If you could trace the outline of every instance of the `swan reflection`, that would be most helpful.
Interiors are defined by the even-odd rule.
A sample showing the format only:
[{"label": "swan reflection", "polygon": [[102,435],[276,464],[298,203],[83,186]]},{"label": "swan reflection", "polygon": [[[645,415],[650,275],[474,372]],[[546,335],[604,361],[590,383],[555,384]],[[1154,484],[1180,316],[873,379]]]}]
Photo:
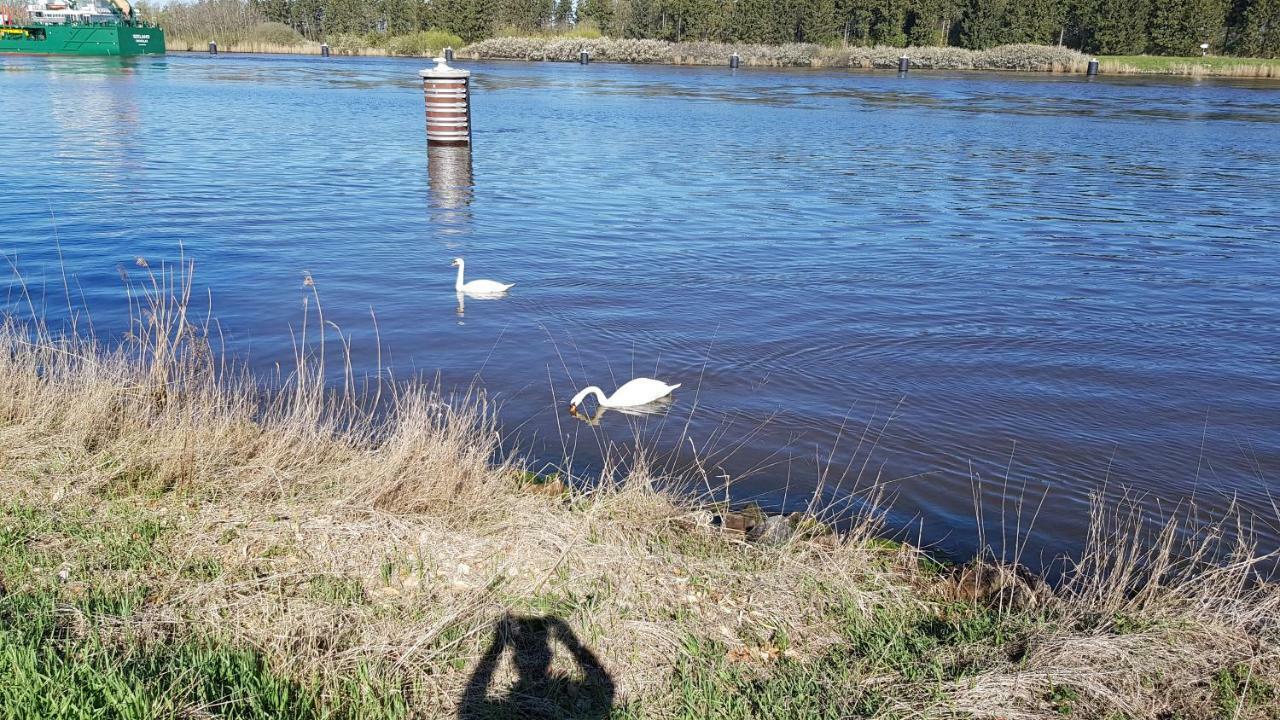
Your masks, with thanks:
[{"label": "swan reflection", "polygon": [[507,291],[492,292],[456,291],[456,314],[460,317],[465,316],[465,301],[469,298],[473,300],[485,301],[501,299],[508,295]]},{"label": "swan reflection", "polygon": [[669,396],[643,405],[615,408],[608,408],[601,406],[597,406],[594,412],[589,414],[584,412],[576,411],[569,412],[571,416],[592,426],[598,426],[605,414],[609,412],[615,412],[635,417],[646,417],[667,415],[674,403],[674,398]]}]

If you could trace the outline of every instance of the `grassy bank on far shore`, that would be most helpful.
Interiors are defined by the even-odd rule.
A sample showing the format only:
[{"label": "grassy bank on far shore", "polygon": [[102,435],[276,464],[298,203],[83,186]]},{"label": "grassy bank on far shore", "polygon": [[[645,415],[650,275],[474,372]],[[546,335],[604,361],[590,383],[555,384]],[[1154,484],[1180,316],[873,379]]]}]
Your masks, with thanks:
[{"label": "grassy bank on far shore", "polygon": [[[577,62],[579,51],[587,49],[593,62],[727,66],[731,54],[739,55],[742,66],[886,69],[897,69],[899,56],[907,55],[913,69],[1084,72],[1088,59],[1080,53],[1059,47],[1028,45],[1008,45],[981,51],[944,47],[897,48],[892,47],[838,48],[807,44],[770,45],[693,42],[676,43],[661,41],[549,35],[545,36],[493,38],[468,45],[454,44],[458,59],[497,59]],[[364,45],[350,37],[344,42],[330,45],[332,55],[389,55],[433,57],[444,49],[441,43],[408,47]],[[239,40],[219,43],[219,52],[233,52],[319,55],[320,43],[279,44]],[[207,40],[170,39],[169,50],[200,52],[208,51]]]},{"label": "grassy bank on far shore", "polygon": [[1100,56],[1100,71],[1109,74],[1155,74],[1189,76],[1206,76],[1255,78],[1280,78],[1280,59],[1242,58],[1223,56],[1193,57],[1142,56]]},{"label": "grassy bank on far shore", "polygon": [[127,339],[110,345],[74,333],[53,335],[30,317],[0,323],[0,717],[461,718],[542,717],[643,718],[1275,718],[1280,696],[1280,588],[1256,582],[1254,548],[1245,541],[1224,549],[1222,524],[1145,523],[1126,510],[1099,510],[1084,553],[1053,590],[1007,564],[942,567],[911,546],[879,540],[879,515],[870,508],[837,537],[816,516],[765,519],[753,511],[733,513],[676,489],[705,486],[703,478],[667,478],[638,451],[620,457],[607,478],[568,478],[501,456],[498,426],[483,396],[447,397],[419,384],[324,387],[320,288],[308,278],[296,368],[271,390],[217,359],[189,301],[191,266],[163,270],[140,259],[128,287],[136,316]]},{"label": "grassy bank on far shore", "polygon": [[[435,31],[372,45],[350,36],[330,46],[332,55],[433,57],[452,45],[459,59],[494,59],[577,62],[580,49],[589,51],[593,62],[726,66],[731,55],[739,54],[742,66],[880,69],[897,69],[899,56],[907,55],[912,69],[1026,71],[1084,73],[1090,56],[1057,46],[1011,45],[976,51],[946,47],[862,47],[844,48],[799,44],[781,46],[690,42],[684,43],[592,37],[565,37],[555,35],[493,38],[462,47],[462,42],[450,43]],[[1100,56],[1101,74],[1145,74],[1258,78],[1280,78],[1280,59],[1223,57]],[[219,52],[320,55],[321,43],[303,42],[288,44],[242,40],[219,44]],[[170,51],[206,52],[208,40],[169,38]]]},{"label": "grassy bank on far shore", "polygon": [[[274,54],[321,55],[321,43],[307,42],[296,44],[284,44],[248,41],[218,42],[218,53]],[[168,52],[190,52],[203,53],[208,52],[210,42],[175,38],[166,38]],[[355,49],[349,49],[338,52],[331,50],[332,55],[377,56],[386,56],[390,54],[384,48],[364,47]]]},{"label": "grassy bank on far shore", "polygon": [[[393,36],[373,34],[367,36],[339,35],[329,43],[331,55],[434,57],[446,47],[463,47],[462,38],[437,29],[403,35]],[[323,43],[306,40],[300,35],[274,23],[268,23],[243,33],[227,33],[215,38],[219,52],[242,53],[321,55]],[[176,33],[167,38],[168,50],[184,52],[208,52],[210,38],[183,35]]]},{"label": "grassy bank on far shore", "polygon": [[[320,42],[306,42],[300,45],[277,45],[272,42],[229,42],[225,44],[218,43],[218,53],[241,53],[255,55],[320,55]],[[166,40],[169,53],[209,53],[209,41],[200,42],[185,40]],[[390,54],[385,47],[351,47],[341,50],[334,50],[330,47],[330,54],[368,56],[372,58],[384,58]],[[425,58],[426,55],[416,55]]]}]

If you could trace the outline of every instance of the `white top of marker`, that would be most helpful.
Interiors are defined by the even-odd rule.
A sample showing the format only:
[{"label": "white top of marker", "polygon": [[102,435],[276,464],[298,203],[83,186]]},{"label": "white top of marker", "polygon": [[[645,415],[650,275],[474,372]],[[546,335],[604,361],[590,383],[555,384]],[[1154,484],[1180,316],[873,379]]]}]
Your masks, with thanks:
[{"label": "white top of marker", "polygon": [[436,64],[435,67],[426,69],[420,71],[419,75],[424,78],[466,78],[470,76],[470,71],[449,66],[444,57],[433,58]]}]

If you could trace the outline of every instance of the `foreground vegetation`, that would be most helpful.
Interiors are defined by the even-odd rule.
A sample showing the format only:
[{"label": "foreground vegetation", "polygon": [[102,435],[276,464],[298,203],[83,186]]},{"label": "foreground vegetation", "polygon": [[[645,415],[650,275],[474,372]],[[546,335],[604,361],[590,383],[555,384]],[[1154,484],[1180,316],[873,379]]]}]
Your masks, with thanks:
[{"label": "foreground vegetation", "polygon": [[[614,472],[594,480],[538,474],[501,452],[493,417],[482,396],[448,398],[421,384],[324,387],[324,329],[318,287],[308,278],[296,369],[265,388],[219,361],[189,308],[191,266],[158,270],[141,260],[129,293],[137,317],[124,341],[108,344],[8,316],[0,333],[0,717],[94,717],[371,718],[440,717],[788,718],[905,717],[1273,718],[1280,706],[1280,590],[1257,579],[1249,542],[1223,547],[1224,526],[1145,525],[1138,514],[1099,512],[1085,552],[1053,591],[1011,567],[991,563],[946,569],[909,546],[879,541],[877,513],[870,509],[837,538],[814,516],[789,523],[793,531],[766,543],[731,528],[741,517],[674,491],[687,485],[657,473],[642,452],[619,458]],[[539,669],[495,651],[540,635],[558,637],[544,683],[523,683],[514,704],[458,707],[490,671],[495,693]]]}]

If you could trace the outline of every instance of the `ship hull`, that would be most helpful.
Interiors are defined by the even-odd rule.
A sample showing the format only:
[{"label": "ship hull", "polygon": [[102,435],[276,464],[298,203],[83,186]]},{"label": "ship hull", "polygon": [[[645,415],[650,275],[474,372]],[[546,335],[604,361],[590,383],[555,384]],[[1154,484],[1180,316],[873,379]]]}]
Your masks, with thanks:
[{"label": "ship hull", "polygon": [[45,55],[99,56],[121,56],[160,55],[165,53],[165,40],[162,28],[144,25],[110,24],[67,24],[63,25],[36,25],[0,28],[0,53],[11,53]]}]

